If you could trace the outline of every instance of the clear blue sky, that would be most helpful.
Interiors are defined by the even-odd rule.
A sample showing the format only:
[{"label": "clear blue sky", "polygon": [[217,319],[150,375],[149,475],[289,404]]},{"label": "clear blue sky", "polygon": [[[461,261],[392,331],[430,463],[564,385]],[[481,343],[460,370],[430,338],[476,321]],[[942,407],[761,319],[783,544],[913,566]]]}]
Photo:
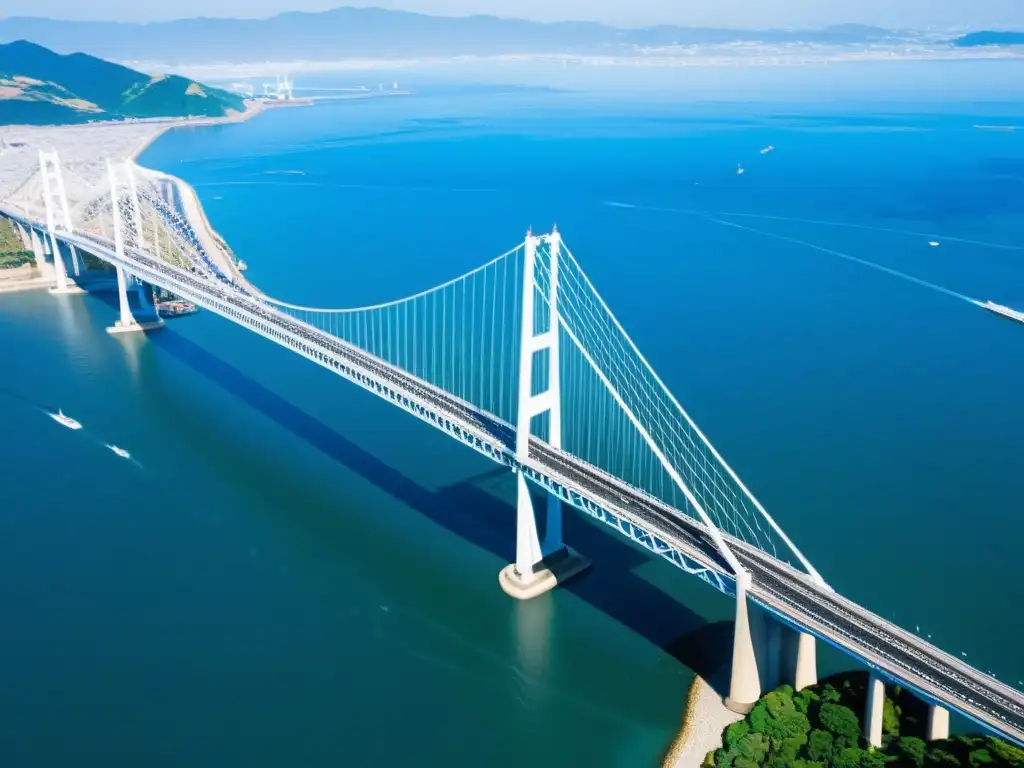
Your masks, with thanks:
[{"label": "clear blue sky", "polygon": [[[1004,27],[1024,28],[1024,0],[384,0],[352,3],[454,16],[481,13],[540,20],[585,19],[627,26],[651,25],[660,23],[741,27],[792,26],[802,27],[851,22],[922,28],[930,26]],[[111,19],[143,21],[194,16],[231,16],[262,17],[288,10],[323,10],[347,3],[337,0],[175,0],[171,2],[137,0],[3,0],[1,13],[5,16],[26,15],[73,19]]]}]

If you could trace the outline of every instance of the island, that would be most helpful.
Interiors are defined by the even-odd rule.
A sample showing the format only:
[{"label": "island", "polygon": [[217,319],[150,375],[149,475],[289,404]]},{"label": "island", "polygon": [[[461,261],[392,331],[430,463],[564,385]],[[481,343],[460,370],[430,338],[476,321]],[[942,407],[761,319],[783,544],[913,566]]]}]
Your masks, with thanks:
[{"label": "island", "polygon": [[922,768],[926,766],[961,766],[1024,767],[1024,750],[993,736],[960,736],[929,742],[924,741],[928,706],[900,685],[887,685],[884,705],[882,746],[879,750],[866,747],[862,734],[868,676],[867,672],[852,672],[833,676],[798,692],[787,684],[765,694],[745,718],[729,725],[724,732],[721,747],[709,753],[702,764],[706,768],[857,768]]}]

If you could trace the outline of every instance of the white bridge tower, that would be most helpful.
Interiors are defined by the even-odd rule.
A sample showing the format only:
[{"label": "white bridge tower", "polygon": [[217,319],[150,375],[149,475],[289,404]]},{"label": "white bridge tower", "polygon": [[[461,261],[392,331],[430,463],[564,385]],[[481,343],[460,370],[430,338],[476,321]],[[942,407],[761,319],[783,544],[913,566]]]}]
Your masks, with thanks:
[{"label": "white bridge tower", "polygon": [[[558,269],[561,246],[560,236],[556,228],[550,235],[536,236],[528,232],[524,243],[525,258],[521,312],[522,316],[519,371],[519,389],[516,425],[516,458],[522,461],[528,460],[533,418],[548,415],[548,444],[557,449],[561,448],[561,394],[559,360]],[[529,599],[549,590],[586,569],[590,563],[563,543],[562,500],[548,492],[546,502],[546,522],[543,540],[539,536],[535,503],[525,476],[520,470],[517,474],[517,510],[516,561],[500,571],[499,582],[506,593],[518,599]],[[538,245],[547,245],[550,290],[545,298],[548,310],[539,314],[546,317],[546,328],[538,329],[536,306]],[[534,369],[539,357],[546,367],[546,389],[533,393]]]},{"label": "white bridge tower", "polygon": [[[45,207],[48,241],[43,241],[42,251],[45,252],[47,243],[52,255],[56,284],[50,293],[59,294],[76,294],[85,292],[68,277],[57,238],[58,231],[72,235],[73,231],[58,154],[56,151],[48,152],[39,150],[39,158],[41,183]],[[80,274],[77,252],[72,244],[70,251],[72,265],[76,276]],[[35,252],[37,266],[41,267],[43,261],[41,252]]]},{"label": "white bridge tower", "polygon": [[115,255],[120,263],[116,265],[120,316],[113,326],[107,328],[108,333],[122,333],[142,331],[162,327],[163,321],[157,317],[156,321],[140,323],[136,320],[131,311],[128,295],[129,284],[136,289],[140,304],[144,304],[144,293],[142,284],[137,281],[121,266],[126,256],[126,247],[145,252],[145,246],[139,198],[130,160],[123,164],[120,175],[108,159],[107,168],[110,190]]}]

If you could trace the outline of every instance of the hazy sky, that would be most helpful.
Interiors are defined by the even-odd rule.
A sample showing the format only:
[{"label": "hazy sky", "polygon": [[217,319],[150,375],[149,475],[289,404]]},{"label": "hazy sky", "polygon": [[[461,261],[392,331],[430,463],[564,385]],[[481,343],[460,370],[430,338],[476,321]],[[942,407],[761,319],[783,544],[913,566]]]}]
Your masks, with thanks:
[{"label": "hazy sky", "polygon": [[[457,15],[483,13],[548,21],[566,19],[590,19],[618,25],[637,26],[664,23],[684,25],[707,25],[754,28],[772,26],[818,26],[848,21],[894,27],[961,26],[975,27],[1024,27],[1024,0],[384,0],[352,3],[438,14]],[[130,0],[2,0],[3,16],[27,15],[74,19],[112,19],[143,21],[194,16],[230,16],[263,17],[287,10],[323,10],[345,4],[342,0],[176,0],[172,2],[150,2]]]}]

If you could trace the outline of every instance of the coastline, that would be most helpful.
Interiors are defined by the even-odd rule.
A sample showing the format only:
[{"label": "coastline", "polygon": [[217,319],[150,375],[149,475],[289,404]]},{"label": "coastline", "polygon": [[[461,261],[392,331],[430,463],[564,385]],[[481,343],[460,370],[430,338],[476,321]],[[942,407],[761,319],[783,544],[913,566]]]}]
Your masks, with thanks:
[{"label": "coastline", "polygon": [[743,717],[727,709],[717,692],[698,674],[691,685],[687,696],[681,729],[669,746],[662,762],[662,768],[700,768],[707,753],[721,746],[723,730]]},{"label": "coastline", "polygon": [[127,158],[150,174],[157,176],[173,184],[177,189],[181,198],[184,215],[211,259],[232,279],[254,295],[263,296],[262,292],[247,279],[239,268],[233,252],[223,237],[213,228],[194,188],[184,180],[171,174],[139,165],[137,160],[155,141],[167,132],[177,129],[241,123],[256,117],[268,109],[305,106],[311,106],[312,102],[305,101],[287,102],[267,102],[262,100],[250,99],[245,102],[245,110],[217,118],[203,118],[183,120],[166,124],[143,140]]},{"label": "coastline", "polygon": [[[78,126],[2,126],[6,138],[18,147],[7,162],[0,166],[0,202],[38,217],[42,217],[41,188],[36,157],[38,149],[53,148],[60,153],[72,211],[93,195],[96,187],[104,183],[106,158],[135,163],[156,140],[170,130],[244,122],[263,113],[266,109],[310,105],[308,101],[284,102],[266,102],[258,98],[245,101],[245,110],[220,117],[171,118],[142,121],[107,121]],[[262,295],[242,274],[233,253],[222,236],[212,227],[194,189],[182,179],[139,165],[140,170],[174,184],[183,203],[183,213],[210,257],[225,274],[256,295]],[[52,279],[39,275],[28,278],[18,275],[0,274],[0,293],[39,289],[52,286]]]}]

